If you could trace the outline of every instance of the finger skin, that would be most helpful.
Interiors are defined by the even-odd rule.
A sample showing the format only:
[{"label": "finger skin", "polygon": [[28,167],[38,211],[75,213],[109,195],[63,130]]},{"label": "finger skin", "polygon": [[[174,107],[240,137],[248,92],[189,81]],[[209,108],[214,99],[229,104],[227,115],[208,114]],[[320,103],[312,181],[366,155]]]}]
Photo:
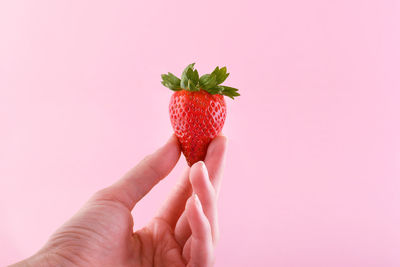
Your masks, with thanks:
[{"label": "finger skin", "polygon": [[177,221],[184,211],[187,199],[192,195],[192,188],[190,184],[189,176],[190,168],[188,167],[184,172],[179,182],[175,186],[173,190],[159,211],[157,212],[156,217],[161,219],[165,221],[170,225],[172,229],[174,229]]},{"label": "finger skin", "polygon": [[188,221],[187,220],[186,211],[184,211],[181,216],[178,220],[175,227],[175,238],[180,245],[183,246],[184,246],[191,234],[191,233]]},{"label": "finger skin", "polygon": [[144,158],[140,163],[133,168],[118,181],[112,185],[96,193],[93,199],[105,199],[117,201],[121,203],[131,210],[132,210],[135,204],[142,198],[162,179],[167,176],[174,167],[179,159],[181,151],[176,137],[173,134],[166,144],[153,153]]},{"label": "finger skin", "polygon": [[[220,188],[225,160],[227,144],[227,138],[224,136],[218,136],[213,140],[209,146],[206,157],[205,162],[209,175],[209,178],[215,189],[218,198]],[[189,225],[186,218],[185,211],[178,220],[175,227],[175,237],[178,243],[183,246],[189,238],[191,233]],[[216,241],[218,238],[218,233],[216,233]]]},{"label": "finger skin", "polygon": [[209,175],[211,181],[214,187],[218,196],[219,193],[223,175],[223,171],[225,164],[226,153],[227,145],[227,138],[224,136],[217,136],[210,145],[204,162],[207,168]]},{"label": "finger skin", "polygon": [[191,237],[190,258],[185,260],[189,261],[188,262],[188,266],[203,266],[205,267],[212,266],[213,258],[213,248],[211,232],[211,227],[207,218],[203,211],[201,202],[195,193],[187,202],[186,208],[186,212],[188,220],[192,233]]},{"label": "finger skin", "polygon": [[218,232],[217,209],[217,199],[215,190],[209,178],[207,169],[204,162],[200,161],[193,165],[191,169],[190,176],[190,180],[194,192],[199,198],[202,204],[203,210],[210,223],[212,232],[213,242],[217,242],[219,232]]}]

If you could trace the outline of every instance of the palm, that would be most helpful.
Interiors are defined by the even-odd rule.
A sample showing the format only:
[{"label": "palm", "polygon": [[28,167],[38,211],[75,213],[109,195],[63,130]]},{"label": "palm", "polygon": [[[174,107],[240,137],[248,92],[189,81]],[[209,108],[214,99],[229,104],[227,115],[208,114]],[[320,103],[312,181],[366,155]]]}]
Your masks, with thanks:
[{"label": "palm", "polygon": [[108,201],[97,201],[88,205],[87,210],[83,210],[79,213],[53,235],[48,243],[46,248],[55,248],[59,251],[64,251],[63,257],[77,265],[88,266],[185,266],[184,260],[182,256],[182,248],[175,239],[174,232],[170,225],[161,219],[155,219],[150,222],[148,226],[132,234],[133,221],[130,210],[121,204]]},{"label": "palm", "polygon": [[183,247],[179,245],[174,235],[174,232],[170,225],[164,221],[159,219],[155,219],[147,226],[143,229],[135,233],[138,239],[142,240],[142,249],[143,253],[142,258],[144,259],[153,257],[153,264],[149,261],[143,262],[143,266],[185,266],[186,261],[182,254]]},{"label": "palm", "polygon": [[[165,176],[175,164],[178,157],[172,160],[170,164],[165,162],[165,151],[160,150],[151,157],[146,159],[115,184],[96,193],[78,213],[53,234],[49,241],[41,251],[49,255],[55,255],[61,260],[77,266],[178,266],[195,265],[194,261],[201,262],[200,266],[210,266],[212,262],[212,253],[217,233],[216,210],[215,200],[219,185],[220,169],[222,163],[225,143],[221,141],[223,145],[209,153],[206,159],[206,164],[210,174],[210,179],[202,171],[200,164],[186,172],[157,216],[145,227],[134,232],[133,219],[131,211],[134,206],[151,188],[161,178]],[[201,204],[189,195],[194,191],[199,197]],[[141,188],[137,188],[136,177],[147,177],[140,180]],[[163,158],[164,162],[156,165],[157,157]]]}]

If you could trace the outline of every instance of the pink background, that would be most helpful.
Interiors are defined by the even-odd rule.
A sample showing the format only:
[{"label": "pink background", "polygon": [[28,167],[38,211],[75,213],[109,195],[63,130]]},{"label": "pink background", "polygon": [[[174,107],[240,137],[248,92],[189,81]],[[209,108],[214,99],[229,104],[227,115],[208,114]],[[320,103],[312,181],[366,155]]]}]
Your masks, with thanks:
[{"label": "pink background", "polygon": [[[141,158],[163,143],[172,132],[168,116],[168,103],[171,92],[160,85],[160,74],[169,71],[179,74],[187,64],[195,61],[200,72],[210,71],[216,65],[227,65],[231,76],[226,84],[240,88],[242,96],[234,101],[227,99],[228,115],[224,131],[230,140],[226,171],[220,202],[221,241],[217,253],[217,266],[330,267],[394,267],[400,265],[400,1],[390,1],[328,1],[312,0],[254,1],[32,1],[2,0],[0,7],[0,266],[29,256],[40,248],[50,234],[76,211],[94,191],[112,183]],[[177,169],[148,195],[134,212],[139,227],[148,221],[174,184],[185,163],[182,157]]]}]

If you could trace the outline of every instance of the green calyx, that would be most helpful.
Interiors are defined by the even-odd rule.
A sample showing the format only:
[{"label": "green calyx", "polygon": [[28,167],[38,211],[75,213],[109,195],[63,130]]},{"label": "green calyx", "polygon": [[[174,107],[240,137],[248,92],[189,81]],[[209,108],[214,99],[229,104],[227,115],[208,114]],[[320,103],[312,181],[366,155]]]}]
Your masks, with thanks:
[{"label": "green calyx", "polygon": [[192,63],[185,68],[182,74],[180,79],[171,73],[161,75],[162,80],[161,83],[166,87],[174,91],[186,90],[194,92],[195,91],[205,90],[211,94],[219,94],[227,96],[233,99],[238,96],[240,96],[238,89],[222,85],[221,85],[226,79],[230,75],[227,72],[227,68],[225,67],[220,68],[217,66],[212,73],[202,75],[200,78],[198,72],[194,67],[195,63]]}]

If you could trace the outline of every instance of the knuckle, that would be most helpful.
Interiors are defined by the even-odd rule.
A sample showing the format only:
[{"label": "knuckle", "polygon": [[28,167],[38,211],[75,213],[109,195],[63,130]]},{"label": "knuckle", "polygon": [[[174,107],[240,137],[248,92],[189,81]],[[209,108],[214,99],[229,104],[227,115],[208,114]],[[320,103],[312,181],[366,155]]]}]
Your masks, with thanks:
[{"label": "knuckle", "polygon": [[112,199],[112,195],[109,188],[107,187],[102,189],[101,189],[94,193],[92,197],[93,200],[103,200],[107,199],[108,200]]},{"label": "knuckle", "polygon": [[163,177],[164,175],[160,170],[160,168],[154,163],[152,155],[151,154],[146,156],[145,156],[141,162],[141,164],[143,164],[145,168],[146,169],[151,172],[154,176],[159,177]]}]

